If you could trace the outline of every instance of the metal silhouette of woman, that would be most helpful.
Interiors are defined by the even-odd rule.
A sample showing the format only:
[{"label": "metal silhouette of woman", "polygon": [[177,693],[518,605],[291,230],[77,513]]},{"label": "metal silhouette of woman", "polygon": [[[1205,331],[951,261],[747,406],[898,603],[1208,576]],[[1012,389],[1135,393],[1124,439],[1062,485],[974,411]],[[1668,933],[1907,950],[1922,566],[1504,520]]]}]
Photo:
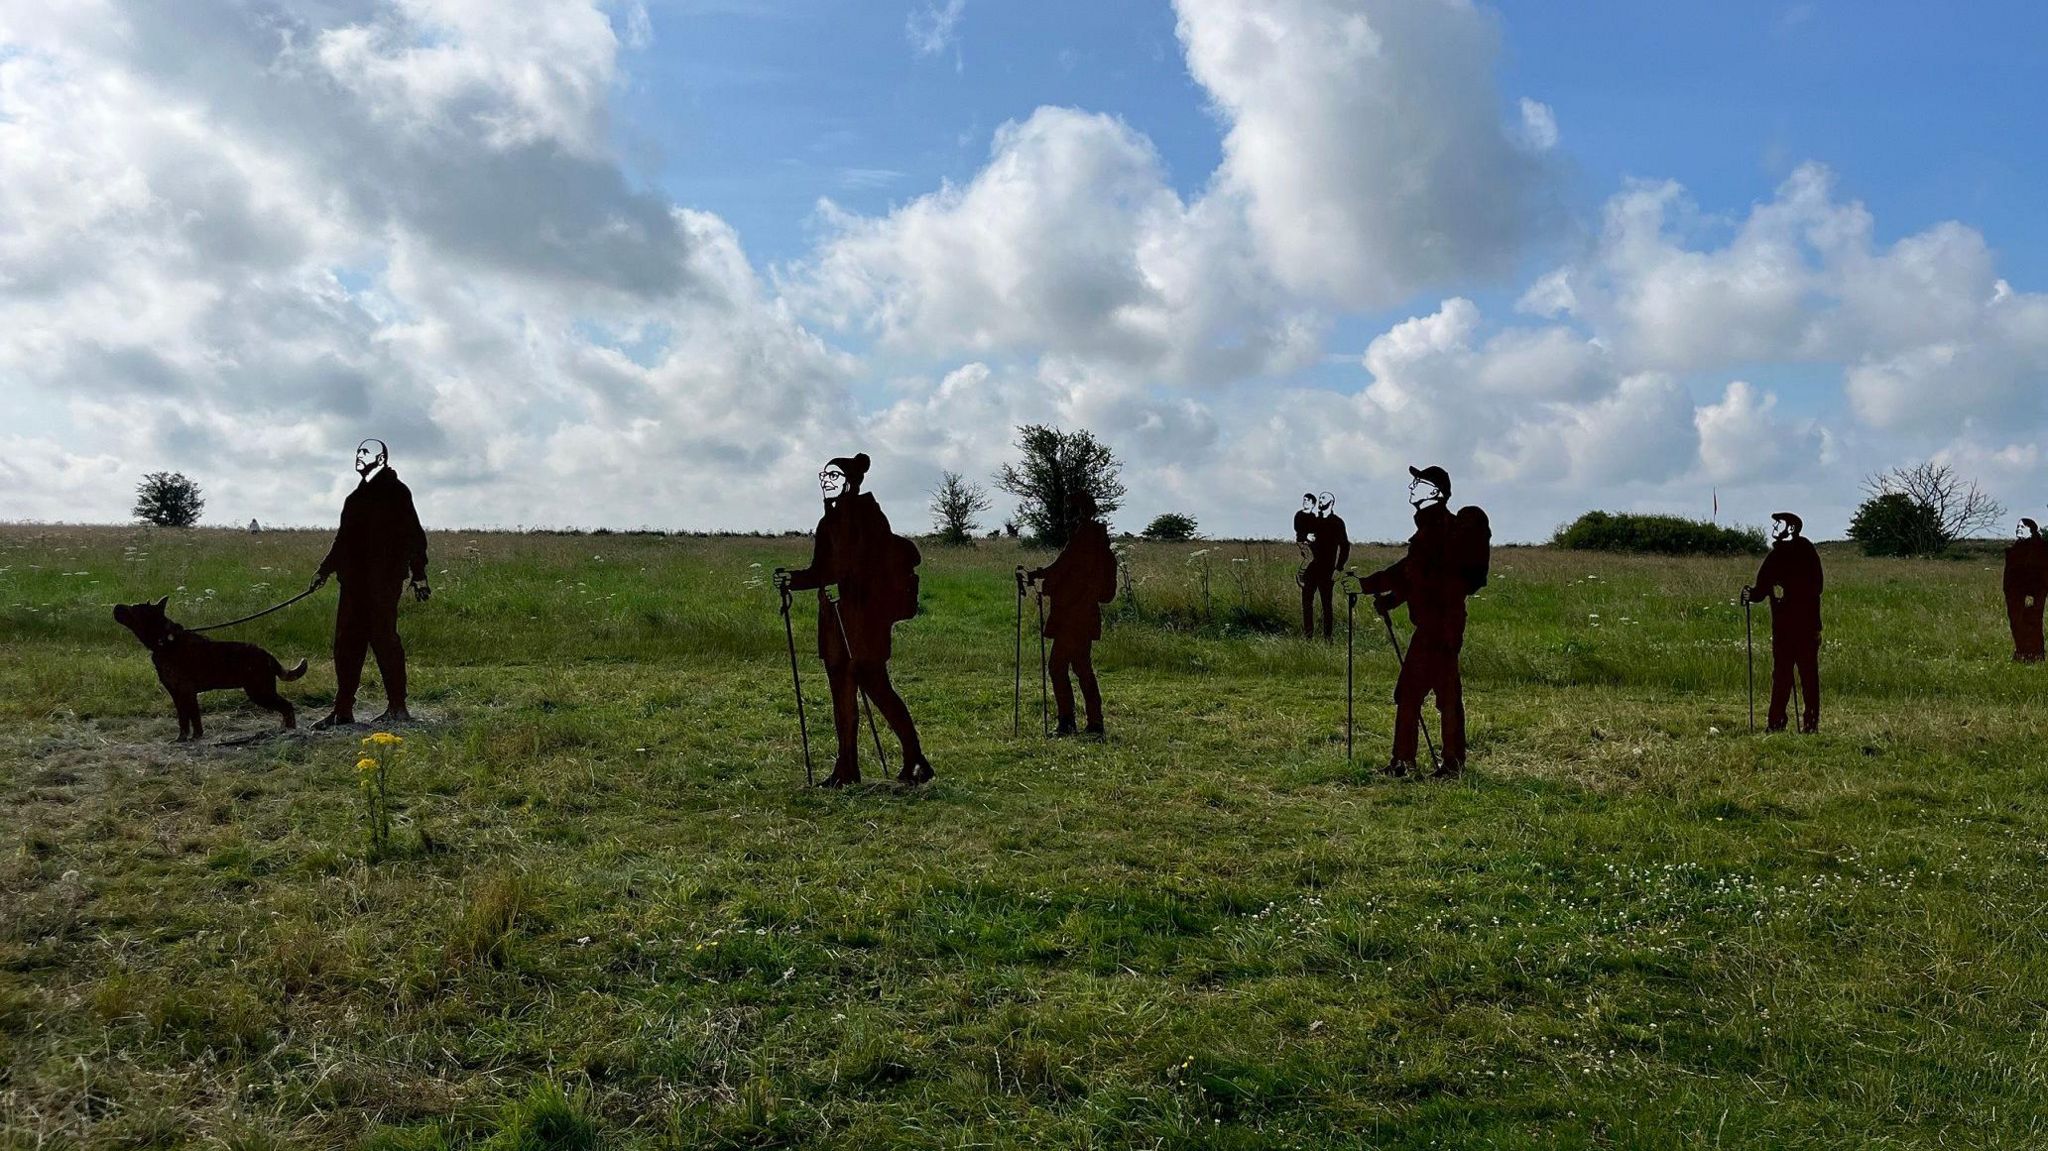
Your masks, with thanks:
[{"label": "metal silhouette of woman", "polygon": [[897,782],[915,786],[933,778],[934,773],[923,752],[911,712],[890,681],[887,665],[892,653],[893,624],[916,613],[918,552],[909,540],[896,536],[874,496],[860,491],[871,460],[865,453],[830,460],[818,475],[825,509],[815,531],[812,564],[794,571],[778,568],[774,574],[778,590],[818,590],[818,649],[831,689],[837,750],[834,769],[820,786],[835,788],[859,782],[859,696],[865,696],[900,741],[903,763]]},{"label": "metal silhouette of woman", "polygon": [[2021,518],[2015,539],[2006,552],[2003,573],[2003,590],[2014,647],[2013,660],[2023,662],[2042,662],[2044,658],[2043,602],[2048,596],[2048,540],[2042,539],[2037,522],[2030,518]]}]

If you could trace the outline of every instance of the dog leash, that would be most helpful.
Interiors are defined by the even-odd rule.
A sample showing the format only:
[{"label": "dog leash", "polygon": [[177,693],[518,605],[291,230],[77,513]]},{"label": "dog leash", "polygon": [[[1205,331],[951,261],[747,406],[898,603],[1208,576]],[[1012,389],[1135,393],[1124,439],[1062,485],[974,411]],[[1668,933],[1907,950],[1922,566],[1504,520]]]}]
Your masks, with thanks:
[{"label": "dog leash", "polygon": [[184,629],[189,632],[198,633],[224,629],[254,620],[281,610],[306,598],[319,589],[317,583],[287,600],[252,614],[237,619],[211,625]]}]

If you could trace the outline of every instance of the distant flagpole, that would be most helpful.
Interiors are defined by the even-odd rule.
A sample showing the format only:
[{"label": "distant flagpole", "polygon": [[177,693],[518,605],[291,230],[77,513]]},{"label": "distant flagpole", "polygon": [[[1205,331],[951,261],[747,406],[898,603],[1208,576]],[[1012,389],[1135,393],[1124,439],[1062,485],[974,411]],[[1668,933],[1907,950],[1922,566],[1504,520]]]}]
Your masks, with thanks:
[{"label": "distant flagpole", "polygon": [[1718,522],[1718,494],[1717,487],[1712,489],[1713,495],[1713,521]]}]

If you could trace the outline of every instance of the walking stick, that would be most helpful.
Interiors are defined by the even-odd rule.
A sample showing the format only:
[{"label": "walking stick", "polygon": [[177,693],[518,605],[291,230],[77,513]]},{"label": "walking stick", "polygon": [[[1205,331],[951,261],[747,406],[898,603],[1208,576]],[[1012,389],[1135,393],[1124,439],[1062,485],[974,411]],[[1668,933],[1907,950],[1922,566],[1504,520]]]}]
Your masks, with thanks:
[{"label": "walking stick", "polygon": [[1050,734],[1049,708],[1047,700],[1048,682],[1048,666],[1044,630],[1044,593],[1041,587],[1037,592],[1036,598],[1039,626],[1039,642],[1041,661],[1041,733],[1043,738],[1049,738]]},{"label": "walking stick", "polygon": [[[882,770],[887,761],[872,712],[872,705],[864,689],[860,687],[856,678],[856,687],[863,706],[876,750],[877,758],[877,770]],[[848,660],[849,674],[853,674],[854,658],[837,599],[828,597],[827,601],[832,607],[836,624],[842,639],[842,646]]]},{"label": "walking stick", "polygon": [[814,785],[814,770],[808,742],[806,714],[794,644],[791,617],[792,595],[785,587],[780,593],[781,613],[785,623],[785,630],[802,742],[807,786]]},{"label": "walking stick", "polygon": [[1746,594],[1744,598],[1746,643],[1747,651],[1747,685],[1749,731],[1752,736],[1755,732],[1754,697],[1754,653],[1752,605]]},{"label": "walking stick", "polygon": [[1015,577],[1016,597],[1016,619],[1013,661],[1013,738],[1021,733],[1021,643],[1022,609],[1025,597],[1025,569],[1021,564],[1016,567]]},{"label": "walking stick", "polygon": [[1354,659],[1355,603],[1359,593],[1356,573],[1347,569],[1346,599],[1347,609],[1346,695],[1347,699],[1346,734],[1346,759],[1349,764],[1353,759],[1353,745],[1355,722],[1354,693]]},{"label": "walking stick", "polygon": [[[1420,714],[1419,704],[1417,721],[1428,748],[1433,770],[1440,766],[1440,760],[1425,717]],[[1382,611],[1381,616],[1389,638],[1397,657],[1397,666],[1405,668],[1405,657],[1390,617]],[[1396,693],[1398,704],[1398,683]]]}]

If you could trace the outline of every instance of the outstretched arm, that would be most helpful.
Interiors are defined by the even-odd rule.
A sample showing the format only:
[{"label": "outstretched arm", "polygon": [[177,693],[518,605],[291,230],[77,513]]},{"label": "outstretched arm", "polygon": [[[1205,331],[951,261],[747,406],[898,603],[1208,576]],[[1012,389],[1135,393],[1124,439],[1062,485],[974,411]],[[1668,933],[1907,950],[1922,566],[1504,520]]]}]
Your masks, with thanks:
[{"label": "outstretched arm", "polygon": [[809,590],[823,587],[836,581],[836,574],[833,569],[830,545],[826,536],[821,531],[814,539],[813,559],[809,566],[795,570],[777,569],[778,581],[785,590]]},{"label": "outstretched arm", "polygon": [[1408,581],[1407,558],[1403,557],[1387,567],[1362,578],[1359,583],[1361,593],[1373,596],[1376,609],[1385,612],[1406,602],[1408,597]]},{"label": "outstretched arm", "polygon": [[352,545],[352,540],[345,506],[343,517],[329,550],[324,557],[316,571],[315,586],[322,584],[339,568],[342,558]]},{"label": "outstretched arm", "polygon": [[1753,584],[1743,591],[1742,601],[1746,603],[1764,602],[1775,597],[1775,587],[1781,580],[1782,561],[1778,550],[1772,549],[1759,568]]}]

